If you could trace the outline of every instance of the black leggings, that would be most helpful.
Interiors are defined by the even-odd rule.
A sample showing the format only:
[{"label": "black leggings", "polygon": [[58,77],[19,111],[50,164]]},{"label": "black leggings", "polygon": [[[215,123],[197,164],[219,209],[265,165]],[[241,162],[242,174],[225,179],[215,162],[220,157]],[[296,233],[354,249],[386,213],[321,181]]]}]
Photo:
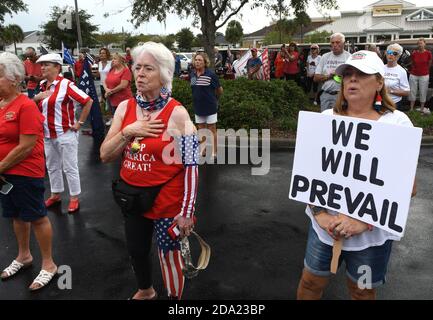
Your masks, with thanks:
[{"label": "black leggings", "polygon": [[126,241],[128,251],[133,269],[139,289],[149,289],[152,285],[152,272],[151,249],[154,226],[153,220],[145,218],[142,216],[125,216],[124,221]]}]

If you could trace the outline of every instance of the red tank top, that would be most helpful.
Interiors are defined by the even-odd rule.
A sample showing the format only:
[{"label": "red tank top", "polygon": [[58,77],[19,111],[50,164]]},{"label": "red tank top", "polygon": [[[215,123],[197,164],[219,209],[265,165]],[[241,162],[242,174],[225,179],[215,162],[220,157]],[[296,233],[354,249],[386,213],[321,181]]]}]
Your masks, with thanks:
[{"label": "red tank top", "polygon": [[[155,119],[161,119],[165,127],[163,134],[156,138],[152,137],[146,137],[140,140],[141,150],[134,154],[130,151],[133,140],[128,144],[123,153],[120,173],[120,177],[129,184],[142,187],[162,185],[178,175],[185,168],[180,161],[170,164],[166,164],[169,160],[173,161],[175,155],[175,151],[174,139],[167,132],[168,122],[175,107],[182,104],[174,99],[171,99]],[[128,100],[127,108],[122,125],[122,129],[137,120],[136,111],[136,102],[134,97]]]}]

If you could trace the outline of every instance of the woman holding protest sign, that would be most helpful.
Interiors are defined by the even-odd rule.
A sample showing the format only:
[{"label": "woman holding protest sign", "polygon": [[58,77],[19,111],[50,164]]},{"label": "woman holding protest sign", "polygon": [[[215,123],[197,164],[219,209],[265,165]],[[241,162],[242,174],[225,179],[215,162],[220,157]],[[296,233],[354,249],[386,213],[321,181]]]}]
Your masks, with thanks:
[{"label": "woman holding protest sign", "polygon": [[159,257],[164,283],[170,299],[181,299],[185,281],[182,271],[184,263],[180,253],[180,239],[170,231],[172,226],[178,225],[181,237],[189,235],[194,225],[193,219],[198,181],[198,141],[195,128],[186,110],[181,103],[170,97],[175,64],[173,54],[161,43],[147,42],[135,48],[132,53],[134,63],[133,68],[137,95],[119,104],[114,115],[113,122],[100,150],[102,162],[109,162],[121,157],[120,179],[113,184],[113,192],[116,202],[122,207],[127,245],[136,279],[138,288],[132,299],[139,300],[149,300],[157,298],[157,294],[153,287],[151,254],[152,236],[156,233]]},{"label": "woman holding protest sign", "polygon": [[[315,206],[307,206],[306,212],[311,221],[304,263],[304,269],[298,288],[297,299],[320,299],[329,281],[334,240],[342,240],[342,250],[339,262],[345,261],[346,266],[347,284],[351,298],[356,300],[375,299],[377,287],[385,283],[385,277],[393,240],[400,240],[400,237],[338,212]],[[406,126],[412,126],[411,122],[405,114],[395,109],[395,104],[387,94],[384,77],[385,71],[384,64],[375,52],[359,51],[350,56],[348,60],[336,69],[336,73],[343,78],[340,94],[333,109],[327,110],[322,113],[346,116]],[[360,272],[361,268],[367,268],[366,272]],[[415,195],[415,184],[411,195]],[[364,286],[358,285],[362,281]]]}]

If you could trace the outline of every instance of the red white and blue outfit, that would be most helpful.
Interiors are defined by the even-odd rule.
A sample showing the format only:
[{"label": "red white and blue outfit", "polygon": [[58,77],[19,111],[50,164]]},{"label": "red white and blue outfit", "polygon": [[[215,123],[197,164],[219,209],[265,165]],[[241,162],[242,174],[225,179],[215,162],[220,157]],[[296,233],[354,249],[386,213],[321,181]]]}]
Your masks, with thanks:
[{"label": "red white and blue outfit", "polygon": [[[125,230],[128,250],[140,290],[152,287],[150,252],[153,231],[156,233],[159,257],[164,283],[169,296],[180,299],[184,285],[184,277],[182,272],[183,262],[180,252],[180,242],[169,237],[168,230],[178,213],[186,218],[192,218],[194,214],[198,180],[198,169],[197,158],[198,142],[196,136],[183,136],[176,139],[168,135],[167,129],[159,137],[146,137],[140,140],[140,150],[135,153],[131,151],[132,141],[128,143],[123,153],[120,172],[121,179],[130,185],[140,187],[162,186],[152,208],[139,217],[125,216]],[[181,105],[178,101],[169,97],[156,119],[161,119],[166,129],[170,118],[175,108]],[[136,121],[137,99],[132,97],[128,102],[127,107],[122,125],[122,129]],[[173,153],[166,153],[171,149],[180,151],[176,155],[178,159],[173,163],[168,157],[173,157]]]},{"label": "red white and blue outfit", "polygon": [[45,118],[44,125],[45,148],[46,164],[52,193],[60,193],[64,191],[64,185],[62,171],[66,174],[69,190],[71,196],[76,196],[81,193],[80,180],[78,166],[78,133],[70,129],[76,124],[75,113],[78,105],[84,105],[91,99],[88,95],[76,87],[74,83],[65,78],[58,76],[48,88],[47,85],[47,80],[42,80],[40,86],[42,91],[50,90],[53,94],[39,102],[39,108]]}]

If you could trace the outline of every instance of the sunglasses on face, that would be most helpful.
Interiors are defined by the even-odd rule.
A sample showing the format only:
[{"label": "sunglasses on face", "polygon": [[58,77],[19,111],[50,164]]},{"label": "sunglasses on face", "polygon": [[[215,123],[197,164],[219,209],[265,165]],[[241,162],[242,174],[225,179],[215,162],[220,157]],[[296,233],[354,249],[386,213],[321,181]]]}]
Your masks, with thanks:
[{"label": "sunglasses on face", "polygon": [[399,56],[398,55],[400,54],[397,52],[392,50],[388,50],[385,52],[389,55]]}]

